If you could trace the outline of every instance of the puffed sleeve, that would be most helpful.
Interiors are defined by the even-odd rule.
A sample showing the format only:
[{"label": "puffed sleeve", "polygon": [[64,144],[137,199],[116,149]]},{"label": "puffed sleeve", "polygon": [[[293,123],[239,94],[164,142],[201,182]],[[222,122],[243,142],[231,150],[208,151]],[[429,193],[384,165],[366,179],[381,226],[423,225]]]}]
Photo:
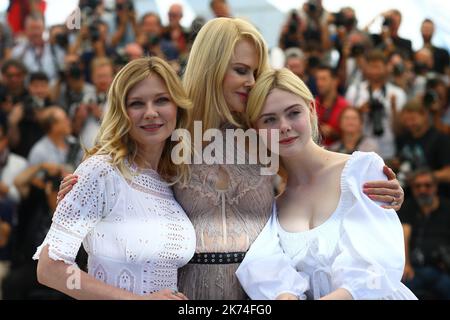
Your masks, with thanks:
[{"label": "puffed sleeve", "polygon": [[392,294],[399,287],[404,267],[405,259],[404,242],[402,226],[396,213],[393,209],[382,209],[380,203],[372,202],[362,191],[364,182],[387,179],[382,172],[384,163],[382,159],[374,153],[365,153],[359,152],[355,158],[348,161],[353,161],[343,177],[342,192],[349,195],[349,204],[344,214],[341,229],[341,237],[338,244],[338,254],[332,265],[333,288],[343,288],[349,291],[355,299],[378,299]]},{"label": "puffed sleeve", "polygon": [[68,264],[74,264],[76,256],[82,242],[86,236],[95,226],[110,210],[113,206],[116,198],[108,196],[116,193],[114,179],[116,175],[112,166],[106,161],[106,157],[102,156],[93,156],[82,163],[77,169],[74,174],[78,176],[78,181],[59,204],[52,218],[52,224],[42,244],[38,248],[32,259],[37,260],[43,247],[49,244],[49,257],[54,260],[61,260]]},{"label": "puffed sleeve", "polygon": [[290,293],[301,298],[309,288],[309,277],[305,274],[297,271],[293,265],[292,261],[283,251],[280,245],[276,221],[276,207],[274,206],[272,215],[268,222],[249,249],[244,259],[237,270],[236,274],[243,288],[249,297],[254,300],[272,300],[282,293]]}]

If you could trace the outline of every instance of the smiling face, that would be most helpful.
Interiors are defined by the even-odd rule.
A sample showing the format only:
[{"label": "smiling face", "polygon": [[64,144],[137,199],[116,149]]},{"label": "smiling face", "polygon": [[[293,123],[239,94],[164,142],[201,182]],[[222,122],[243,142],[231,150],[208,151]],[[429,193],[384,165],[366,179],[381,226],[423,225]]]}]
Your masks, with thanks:
[{"label": "smiling face", "polygon": [[268,134],[267,141],[267,146],[271,146],[271,131],[275,130],[279,131],[279,153],[281,157],[288,157],[296,154],[303,149],[305,145],[312,142],[312,120],[310,108],[304,99],[292,93],[278,89],[273,89],[269,94],[264,104],[262,113],[255,123],[256,129],[267,129]]},{"label": "smiling face", "polygon": [[236,44],[233,55],[230,62],[223,81],[223,92],[226,103],[231,111],[241,113],[245,111],[248,95],[255,82],[255,75],[258,64],[258,55],[253,43],[247,40],[241,40]]},{"label": "smiling face", "polygon": [[137,84],[129,91],[126,101],[126,110],[132,124],[130,132],[131,137],[137,144],[146,148],[153,147],[158,148],[163,146],[167,138],[170,137],[176,125],[177,107],[173,101],[163,80],[157,75],[153,74],[148,77]]}]

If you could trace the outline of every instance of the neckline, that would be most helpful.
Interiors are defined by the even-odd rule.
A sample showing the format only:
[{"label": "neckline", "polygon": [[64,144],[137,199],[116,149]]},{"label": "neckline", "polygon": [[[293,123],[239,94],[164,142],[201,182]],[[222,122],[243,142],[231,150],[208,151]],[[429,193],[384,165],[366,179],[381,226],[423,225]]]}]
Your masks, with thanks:
[{"label": "neckline", "polygon": [[164,182],[165,182],[161,177],[157,171],[153,169],[149,168],[142,168],[138,166],[133,162],[130,162],[129,159],[125,159],[125,162],[127,166],[131,169],[133,173],[137,173],[138,175],[142,174],[154,178],[159,181]]},{"label": "neckline", "polygon": [[338,214],[342,211],[342,208],[346,202],[345,195],[348,187],[345,181],[345,178],[351,164],[356,157],[359,152],[355,150],[346,162],[340,176],[340,195],[338,203],[336,208],[324,222],[317,226],[311,229],[302,231],[298,231],[294,232],[286,231],[281,225],[278,218],[278,214],[276,217],[276,222],[278,227],[278,231],[283,234],[289,236],[300,235],[304,235],[304,236],[313,234],[318,232],[324,228],[337,218]]}]

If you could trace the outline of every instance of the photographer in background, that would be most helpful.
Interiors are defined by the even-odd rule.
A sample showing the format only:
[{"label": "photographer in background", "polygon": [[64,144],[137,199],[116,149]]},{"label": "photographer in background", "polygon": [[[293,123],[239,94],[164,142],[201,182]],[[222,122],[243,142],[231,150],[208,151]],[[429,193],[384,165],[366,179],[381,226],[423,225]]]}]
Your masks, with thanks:
[{"label": "photographer in background", "polygon": [[350,105],[345,99],[345,98],[338,93],[338,81],[336,71],[332,68],[326,65],[320,65],[315,74],[318,93],[315,100],[316,104],[316,108],[319,124],[319,130],[323,139],[322,143],[325,147],[329,146],[339,138],[340,132],[339,122],[340,116],[344,109]]},{"label": "photographer in background", "polygon": [[21,200],[20,195],[13,182],[17,175],[23,171],[27,167],[27,163],[25,159],[13,153],[11,153],[8,147],[7,126],[7,122],[4,117],[0,117],[0,300],[2,300],[2,294],[1,285],[4,278],[8,273],[10,264],[11,254],[10,236],[17,205]]},{"label": "photographer in background", "polygon": [[[437,131],[434,127],[430,125],[430,110],[423,105],[423,100],[410,100],[405,106],[400,115],[400,124],[405,129],[405,133],[398,136],[396,140],[397,148],[397,160],[395,164],[393,162],[393,169],[398,171],[398,178],[400,182],[406,182],[410,172],[422,167],[427,167],[432,170],[439,185],[440,194],[446,197],[450,197],[450,137]],[[409,189],[405,188],[405,193],[408,193]]]},{"label": "photographer in background", "polygon": [[300,19],[302,23],[302,27],[303,37],[304,41],[308,44],[312,42],[319,44],[324,51],[331,49],[332,43],[330,39],[328,28],[328,24],[330,20],[330,13],[324,9],[322,4],[322,0],[309,0],[304,3],[302,8],[300,11]]},{"label": "photographer in background", "polygon": [[116,15],[112,20],[109,26],[109,30],[114,31],[111,40],[111,46],[119,49],[125,47],[127,44],[135,41],[138,30],[137,20],[134,5],[132,0],[115,0],[115,11]]},{"label": "photographer in background", "polygon": [[182,27],[181,22],[183,15],[183,7],[179,4],[175,3],[170,6],[168,12],[168,18],[169,24],[163,29],[163,33],[162,35],[165,40],[171,41],[178,51],[183,58],[187,58],[188,54],[188,48],[189,32]]},{"label": "photographer in background", "polygon": [[92,64],[92,77],[94,86],[96,91],[94,95],[86,96],[84,100],[78,106],[73,119],[73,134],[79,137],[81,144],[88,149],[93,147],[94,141],[100,127],[100,123],[106,106],[106,99],[108,90],[113,80],[114,74],[114,67],[112,62],[107,58],[95,58]]},{"label": "photographer in background", "polygon": [[139,27],[139,33],[137,41],[144,51],[144,55],[152,56],[156,56],[170,62],[171,61],[178,60],[179,56],[179,52],[175,45],[169,40],[163,39],[163,27],[161,23],[160,17],[156,13],[150,12],[144,15],[141,19]]},{"label": "photographer in background", "polygon": [[61,76],[60,80],[55,88],[55,95],[57,104],[62,107],[73,117],[79,105],[82,101],[86,101],[87,97],[95,95],[95,90],[94,86],[86,82],[83,75],[85,69],[77,55],[68,55],[66,58],[65,72]]},{"label": "photographer in background", "polygon": [[395,155],[395,143],[394,126],[397,121],[397,114],[403,107],[406,102],[406,94],[402,89],[388,82],[388,73],[387,60],[382,52],[375,50],[368,53],[366,58],[367,64],[365,68],[366,81],[360,83],[349,87],[346,94],[346,100],[353,106],[361,109],[365,116],[365,135],[378,141],[380,148],[380,155],[385,161],[393,159]]},{"label": "photographer in background", "polygon": [[53,106],[46,109],[42,119],[43,128],[46,134],[34,145],[30,152],[28,160],[30,166],[46,162],[51,163],[55,163],[66,166],[69,171],[78,164],[76,157],[73,154],[73,149],[78,147],[72,143],[71,135],[72,129],[71,121],[64,110],[61,107]]},{"label": "photographer in background", "polygon": [[450,135],[450,88],[439,76],[434,78],[429,78],[426,83],[425,92],[423,96],[423,102],[426,107],[430,110],[435,128],[443,134]]},{"label": "photographer in background", "polygon": [[303,43],[303,37],[301,20],[297,10],[292,10],[289,15],[287,22],[283,25],[281,33],[279,40],[279,47],[284,50],[291,48],[298,48],[302,47]]},{"label": "photographer in background", "polygon": [[25,83],[25,79],[27,75],[27,69],[25,65],[20,61],[15,59],[10,59],[3,62],[1,69],[2,80],[0,84],[0,113],[7,116],[16,104],[23,102],[28,98],[28,92]]},{"label": "photographer in background", "polygon": [[423,46],[431,50],[433,54],[434,65],[433,66],[433,70],[441,74],[446,74],[450,75],[450,60],[448,51],[446,49],[437,47],[432,44],[432,38],[435,30],[435,26],[433,21],[429,19],[425,19],[422,23],[421,28],[421,33],[424,45]]},{"label": "photographer in background", "polygon": [[26,41],[22,43],[18,43],[12,50],[12,57],[23,62],[29,71],[32,72],[42,71],[46,73],[52,84],[57,80],[58,74],[58,61],[62,61],[65,52],[60,47],[51,46],[49,42],[45,40],[43,36],[45,29],[45,25],[44,18],[38,14],[33,14],[26,17],[25,24]]},{"label": "photographer in background", "polygon": [[414,84],[416,75],[415,75],[413,62],[405,57],[401,52],[393,52],[389,57],[388,67],[390,76],[390,81],[395,85],[399,87],[404,90],[407,95],[408,100],[416,98],[416,93],[414,91]]},{"label": "photographer in background", "polygon": [[[375,48],[382,50],[388,55],[395,51],[401,51],[406,57],[411,58],[413,53],[412,47],[412,43],[410,40],[402,38],[398,35],[398,32],[401,24],[402,16],[399,10],[393,9],[388,11],[381,14],[383,18],[381,34],[372,34],[372,39],[374,43]],[[364,30],[367,32],[369,27],[379,16],[375,17]]]},{"label": "photographer in background", "polygon": [[404,229],[406,263],[403,278],[406,285],[421,299],[450,299],[450,201],[438,195],[438,184],[433,172],[427,169],[419,169],[412,174],[410,181],[413,198],[406,201],[398,213]]},{"label": "photographer in background", "polygon": [[354,29],[343,41],[340,61],[338,69],[339,82],[347,88],[353,85],[359,85],[364,80],[364,76],[363,72],[366,66],[366,52],[371,51],[373,47],[370,39],[366,33]]},{"label": "photographer in background", "polygon": [[49,80],[46,74],[42,72],[37,72],[30,75],[28,88],[29,92],[29,95],[25,101],[15,106],[8,116],[9,129],[8,131],[9,143],[12,151],[26,158],[34,143],[40,139],[44,134],[40,122],[43,110],[52,104],[50,97],[50,91]]},{"label": "photographer in background", "polygon": [[12,232],[12,256],[10,272],[3,282],[3,289],[4,299],[11,300],[22,300],[26,299],[39,300],[55,300],[65,299],[64,295],[54,290],[39,284],[36,275],[36,269],[37,263],[30,258],[37,247],[44,238],[50,226],[53,213],[56,207],[56,200],[59,184],[65,172],[63,166],[57,163],[43,162],[42,163],[31,165],[17,176],[14,182],[23,199],[18,207],[17,220]]}]

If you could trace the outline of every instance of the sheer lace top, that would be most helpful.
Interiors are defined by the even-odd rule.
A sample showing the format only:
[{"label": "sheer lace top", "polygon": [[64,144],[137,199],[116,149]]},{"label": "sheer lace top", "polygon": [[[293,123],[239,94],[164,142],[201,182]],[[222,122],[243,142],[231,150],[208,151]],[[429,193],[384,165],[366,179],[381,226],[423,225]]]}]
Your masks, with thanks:
[{"label": "sheer lace top", "polygon": [[[261,166],[257,164],[248,164],[248,156],[234,145],[229,146],[234,141],[226,140],[223,128],[222,132],[224,139],[224,153],[227,147],[235,150],[234,155],[235,161],[238,157],[245,158],[245,164],[198,164],[191,165],[191,179],[187,185],[175,185],[174,189],[175,197],[184,209],[194,225],[197,241],[196,252],[224,252],[247,251],[250,245],[264,226],[270,215],[274,195],[272,181],[273,177],[260,175]],[[229,154],[219,156],[229,157]]]}]

